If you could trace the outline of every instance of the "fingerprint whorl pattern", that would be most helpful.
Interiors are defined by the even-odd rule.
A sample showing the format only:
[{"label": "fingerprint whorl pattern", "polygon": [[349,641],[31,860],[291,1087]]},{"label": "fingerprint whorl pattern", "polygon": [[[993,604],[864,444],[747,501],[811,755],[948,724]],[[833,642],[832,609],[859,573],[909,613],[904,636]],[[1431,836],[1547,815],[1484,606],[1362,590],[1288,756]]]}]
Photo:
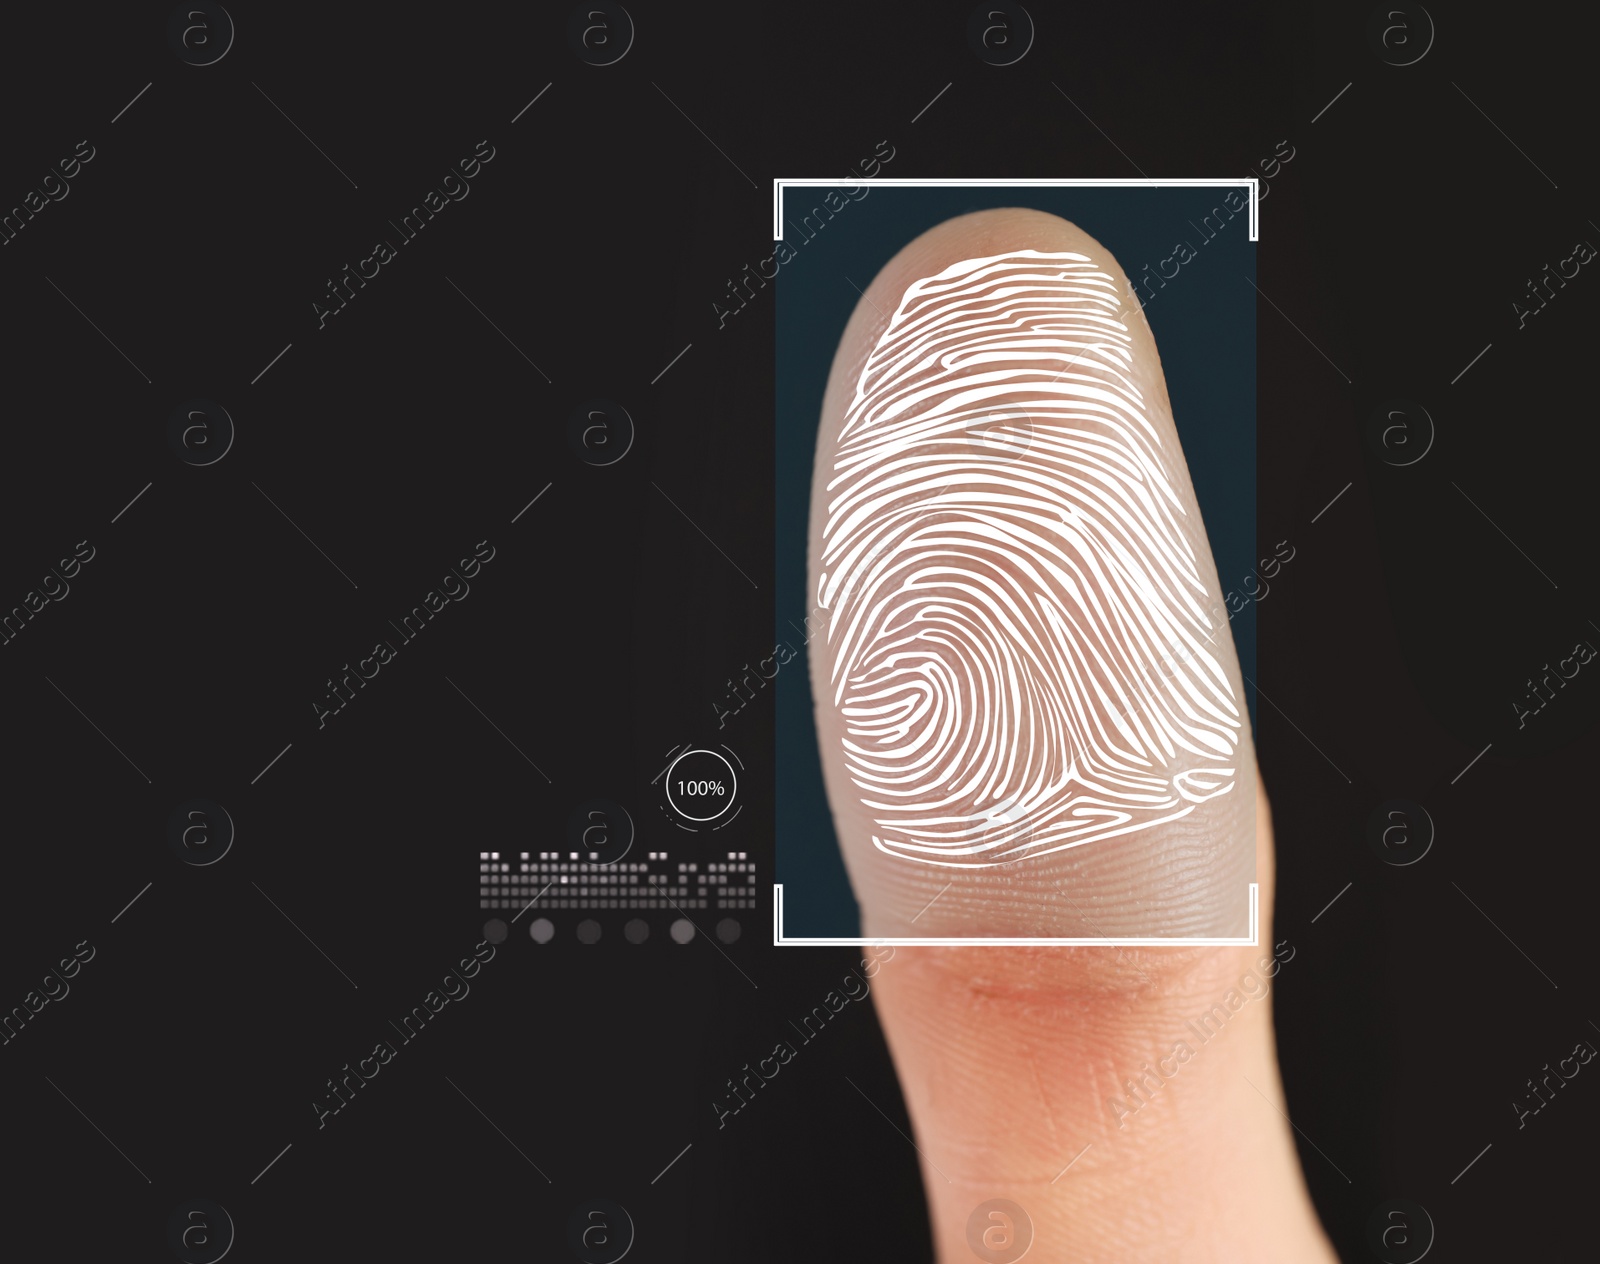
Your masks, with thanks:
[{"label": "fingerprint whorl pattern", "polygon": [[936,865],[995,865],[1127,834],[1185,815],[1199,802],[1231,791],[1241,722],[1231,686],[1212,649],[1216,633],[1159,438],[1131,376],[1132,345],[1113,278],[1084,254],[1020,251],[959,262],[909,288],[865,364],[839,438],[827,498],[818,604],[827,611],[832,700],[845,720],[844,764],[874,822],[873,843],[884,851]]}]

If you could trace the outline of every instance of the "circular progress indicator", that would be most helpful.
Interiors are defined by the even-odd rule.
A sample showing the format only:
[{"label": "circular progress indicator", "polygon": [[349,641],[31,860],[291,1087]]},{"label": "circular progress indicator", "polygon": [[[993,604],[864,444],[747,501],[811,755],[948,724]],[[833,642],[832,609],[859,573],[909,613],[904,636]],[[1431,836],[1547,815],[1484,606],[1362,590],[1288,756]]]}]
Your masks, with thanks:
[{"label": "circular progress indicator", "polygon": [[669,767],[666,776],[666,793],[669,804],[685,819],[697,822],[708,822],[723,816],[732,807],[737,791],[737,781],[732,765],[725,757],[713,751],[701,749],[691,749],[678,756]]}]

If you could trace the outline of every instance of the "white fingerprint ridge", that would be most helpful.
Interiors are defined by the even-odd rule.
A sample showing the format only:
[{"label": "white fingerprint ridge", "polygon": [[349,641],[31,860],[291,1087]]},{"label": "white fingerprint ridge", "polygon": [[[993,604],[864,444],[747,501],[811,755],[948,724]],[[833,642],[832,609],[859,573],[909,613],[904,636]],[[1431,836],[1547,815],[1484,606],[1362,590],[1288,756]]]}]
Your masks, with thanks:
[{"label": "white fingerprint ridge", "polygon": [[1023,250],[959,262],[909,287],[863,367],[840,434],[830,481],[817,604],[828,611],[831,698],[845,719],[844,764],[878,830],[873,843],[886,852],[937,864],[998,864],[1129,834],[1180,817],[1231,788],[1241,723],[1231,684],[1214,653],[1214,626],[1160,438],[1131,379],[1132,345],[1114,280],[1085,254]]}]

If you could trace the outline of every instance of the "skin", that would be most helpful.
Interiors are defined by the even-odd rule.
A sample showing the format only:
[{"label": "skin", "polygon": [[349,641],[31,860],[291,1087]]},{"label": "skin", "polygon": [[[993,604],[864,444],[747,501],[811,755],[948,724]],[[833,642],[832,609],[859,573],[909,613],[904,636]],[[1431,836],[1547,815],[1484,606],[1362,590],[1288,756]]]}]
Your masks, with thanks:
[{"label": "skin", "polygon": [[[999,867],[950,868],[921,864],[873,848],[870,818],[842,764],[843,719],[832,706],[826,637],[816,636],[809,647],[824,778],[867,937],[1242,937],[1248,933],[1247,883],[1260,883],[1261,946],[1211,948],[899,947],[873,990],[915,1130],[940,1261],[971,1260],[966,1221],[989,1198],[1006,1198],[1024,1207],[1034,1226],[1030,1260],[1139,1261],[1334,1261],[1306,1192],[1284,1106],[1271,1024],[1272,942],[1272,825],[1247,726],[1240,741],[1236,789],[1182,818],[1138,833]],[[1003,209],[966,215],[940,224],[905,247],[869,285],[840,340],[823,405],[810,525],[810,585],[815,594],[834,447],[862,365],[908,285],[960,260],[1024,249],[1085,253],[1116,278],[1134,348],[1133,376],[1168,458],[1203,581],[1214,599],[1221,589],[1176,432],[1155,341],[1120,268],[1106,249],[1068,221],[1031,210]],[[1216,618],[1215,648],[1243,715],[1245,694],[1225,616]],[[1220,1003],[1230,1016],[1207,1041],[1188,1025]],[[1124,1087],[1149,1067],[1143,1103]]]}]

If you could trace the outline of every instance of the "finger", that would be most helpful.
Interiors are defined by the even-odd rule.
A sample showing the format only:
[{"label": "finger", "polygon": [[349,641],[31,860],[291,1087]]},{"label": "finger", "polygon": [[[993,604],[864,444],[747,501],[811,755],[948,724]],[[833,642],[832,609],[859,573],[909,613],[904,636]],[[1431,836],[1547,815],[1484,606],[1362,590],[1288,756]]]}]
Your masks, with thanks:
[{"label": "finger", "polygon": [[827,631],[810,644],[825,780],[868,935],[1240,937],[1248,932],[1256,771],[1221,591],[1179,443],[1153,337],[1120,269],[1104,248],[1070,223],[1035,211],[1006,210],[959,217],[923,234],[886,265],[856,309],[835,358],[821,418],[810,527],[811,590]]},{"label": "finger", "polygon": [[[1238,937],[1248,933],[1248,882],[1262,882],[1261,924],[1270,924],[1271,837],[1216,574],[1175,430],[1155,342],[1115,259],[1073,224],[1035,212],[1008,209],[952,219],[909,244],[872,283],[844,333],[825,398],[813,491],[809,574],[827,631],[810,642],[824,777],[867,936]],[[1276,1070],[1267,990],[1284,960],[1262,948],[901,948],[878,976],[877,1002],[914,1126],[941,1259],[969,1259],[968,1220],[985,1200],[1002,1197],[1024,1207],[1046,1259],[1331,1259],[1301,1182]]]},{"label": "finger", "polygon": [[[1023,1209],[1038,1258],[1086,1264],[1194,1261],[1326,1264],[1334,1259],[1305,1189],[1281,1087],[1273,1039],[1270,994],[1281,971],[1294,969],[1295,944],[1265,942],[1259,947],[1171,949],[897,947],[876,975],[874,994],[913,1128],[939,1261],[971,1260],[969,1234],[979,1210],[998,1198]],[[1260,837],[1270,837],[1263,798]]]}]

